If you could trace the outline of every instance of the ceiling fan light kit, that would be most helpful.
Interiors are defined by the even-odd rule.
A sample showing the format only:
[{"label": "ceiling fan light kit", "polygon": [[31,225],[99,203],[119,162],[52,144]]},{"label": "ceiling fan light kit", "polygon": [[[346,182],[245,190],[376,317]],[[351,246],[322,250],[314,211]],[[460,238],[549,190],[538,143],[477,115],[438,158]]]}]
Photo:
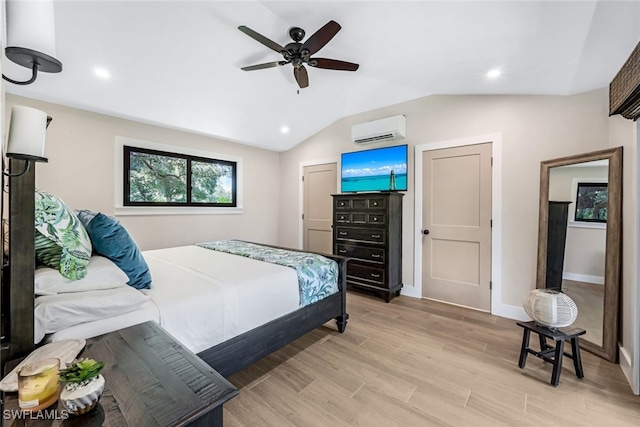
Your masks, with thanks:
[{"label": "ceiling fan light kit", "polygon": [[309,86],[308,75],[305,64],[317,68],[347,71],[355,71],[359,68],[359,64],[333,59],[311,57],[329,42],[341,28],[337,22],[331,20],[302,43],[306,33],[302,28],[292,26],[289,30],[289,35],[293,41],[284,47],[245,26],[239,26],[238,29],[260,43],[282,55],[284,60],[242,67],[243,71],[251,71],[282,66],[292,64],[295,78],[299,87],[304,88]]}]

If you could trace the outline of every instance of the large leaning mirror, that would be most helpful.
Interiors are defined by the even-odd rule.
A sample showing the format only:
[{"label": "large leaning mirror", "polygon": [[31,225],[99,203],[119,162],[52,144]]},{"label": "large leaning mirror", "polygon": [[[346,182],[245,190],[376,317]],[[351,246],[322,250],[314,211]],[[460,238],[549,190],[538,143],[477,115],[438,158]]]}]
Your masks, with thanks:
[{"label": "large leaning mirror", "polygon": [[550,160],[541,162],[539,229],[537,275],[537,287],[558,289],[572,298],[578,307],[578,317],[572,326],[584,329],[588,332],[580,339],[582,348],[612,362],[617,362],[618,315],[621,261],[622,157],[622,147]]}]

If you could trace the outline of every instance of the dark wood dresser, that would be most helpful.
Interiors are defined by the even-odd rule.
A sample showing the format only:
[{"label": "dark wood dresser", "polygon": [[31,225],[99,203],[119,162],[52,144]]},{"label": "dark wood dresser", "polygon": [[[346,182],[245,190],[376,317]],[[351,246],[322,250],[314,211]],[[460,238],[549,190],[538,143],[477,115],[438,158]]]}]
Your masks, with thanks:
[{"label": "dark wood dresser", "polygon": [[395,296],[399,296],[402,285],[402,193],[392,192],[379,192],[375,193],[342,194],[333,195],[334,201],[333,248],[334,254],[350,257],[347,267],[347,285],[380,292],[388,303]]},{"label": "dark wood dresser", "polygon": [[[17,393],[4,393],[3,426],[106,426],[155,426],[159,427],[180,426],[223,426],[223,403],[238,394],[237,389],[198,357],[184,347],[154,322],[146,322],[87,340],[85,349],[80,356],[104,361],[105,390],[96,408],[86,414],[78,416],[68,416],[60,402],[34,415],[18,415]],[[7,372],[20,361],[8,362]]]}]

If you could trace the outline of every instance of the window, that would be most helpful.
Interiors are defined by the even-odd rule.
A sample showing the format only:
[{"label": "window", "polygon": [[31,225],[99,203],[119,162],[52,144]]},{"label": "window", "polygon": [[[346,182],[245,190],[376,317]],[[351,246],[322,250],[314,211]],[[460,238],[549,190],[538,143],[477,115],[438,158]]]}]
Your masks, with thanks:
[{"label": "window", "polygon": [[187,206],[210,207],[237,207],[236,191],[237,185],[237,162],[201,157],[188,154],[169,152],[123,145],[123,206]]},{"label": "window", "polygon": [[607,219],[608,193],[608,188],[607,183],[591,183],[579,182],[577,185],[576,204],[575,215],[575,221],[595,222],[606,223]]}]

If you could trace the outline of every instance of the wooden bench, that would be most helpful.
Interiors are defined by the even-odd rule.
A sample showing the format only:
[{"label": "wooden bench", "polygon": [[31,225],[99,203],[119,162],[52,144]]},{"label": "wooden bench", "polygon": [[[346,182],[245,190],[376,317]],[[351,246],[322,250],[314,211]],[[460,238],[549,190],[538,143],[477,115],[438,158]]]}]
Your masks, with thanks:
[{"label": "wooden bench", "polygon": [[[529,353],[535,356],[553,364],[553,369],[550,384],[554,386],[558,386],[562,365],[563,355],[573,360],[575,370],[577,378],[583,378],[584,376],[580,354],[579,337],[587,332],[585,330],[577,328],[568,328],[552,329],[539,325],[534,321],[529,322],[517,322],[518,326],[522,327],[524,331],[519,361],[519,367],[524,369],[526,362],[526,358]],[[529,347],[530,335],[532,331],[539,335],[540,351],[535,351]],[[572,354],[564,352],[564,344],[565,340],[570,340],[572,349]],[[547,344],[547,337],[555,342],[554,346]]]}]

